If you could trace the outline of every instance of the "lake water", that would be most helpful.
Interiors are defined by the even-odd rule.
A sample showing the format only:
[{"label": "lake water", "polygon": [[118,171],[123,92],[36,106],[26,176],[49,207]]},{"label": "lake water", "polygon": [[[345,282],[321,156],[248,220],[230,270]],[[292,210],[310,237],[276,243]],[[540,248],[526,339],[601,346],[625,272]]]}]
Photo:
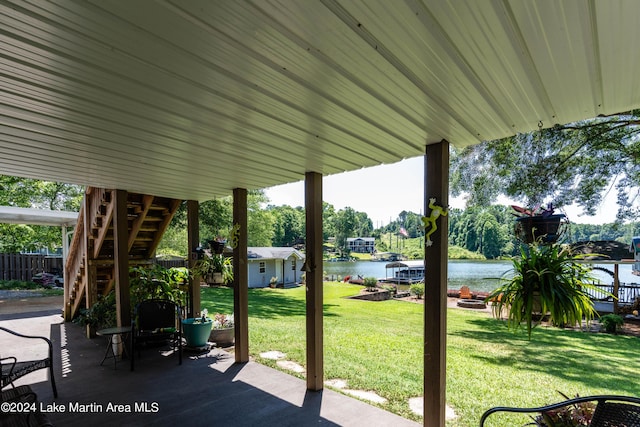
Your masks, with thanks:
[{"label": "lake water", "polygon": [[[448,289],[458,289],[465,284],[472,290],[489,292],[499,286],[501,277],[508,277],[513,264],[509,261],[483,261],[461,260],[449,260],[448,265]],[[324,262],[323,270],[330,279],[335,280],[342,278],[348,275],[355,276],[383,278],[387,277],[385,266],[387,262],[365,261],[358,261],[354,262]],[[640,277],[631,274],[631,264],[619,265],[619,278],[622,283],[640,283]],[[593,274],[605,283],[611,283],[613,280],[611,276],[601,271],[594,270]],[[613,272],[613,265],[601,265]],[[389,269],[388,276],[392,275],[391,269]],[[426,276],[428,277],[428,266]]]}]

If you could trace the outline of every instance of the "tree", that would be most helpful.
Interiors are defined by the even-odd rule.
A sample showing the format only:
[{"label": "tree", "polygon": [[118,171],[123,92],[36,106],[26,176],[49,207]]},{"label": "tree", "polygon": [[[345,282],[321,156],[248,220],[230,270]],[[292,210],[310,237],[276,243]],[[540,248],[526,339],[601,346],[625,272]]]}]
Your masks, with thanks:
[{"label": "tree", "polygon": [[233,208],[232,199],[231,196],[220,198],[205,201],[199,204],[199,218],[200,236],[201,242],[206,242],[214,240],[218,237],[229,238],[228,234],[232,227],[233,217]]},{"label": "tree", "polygon": [[323,223],[323,241],[328,241],[330,237],[336,237],[336,229],[335,225],[336,219],[336,214],[335,209],[333,205],[323,201],[322,205],[323,207],[322,215]]},{"label": "tree", "polygon": [[274,231],[273,246],[292,246],[295,244],[304,242],[305,238],[305,212],[301,207],[293,208],[287,205],[278,207],[270,205],[266,209],[271,212],[274,220]]},{"label": "tree", "polygon": [[[27,208],[32,208],[52,210],[79,211],[84,193],[84,188],[77,185],[50,182],[16,177],[4,175],[0,175],[0,205]],[[0,224],[0,252],[9,253],[14,253],[26,250],[31,251],[47,247],[51,249],[62,246],[62,239],[59,227],[12,224]]]},{"label": "tree", "polygon": [[261,208],[262,205],[267,203],[268,199],[262,190],[252,190],[248,192],[247,200],[248,216],[248,246],[272,246],[272,241],[274,234],[273,226],[274,222],[272,213]]},{"label": "tree", "polygon": [[569,205],[575,202],[588,214],[593,214],[608,192],[616,190],[619,208],[618,219],[637,217],[640,188],[640,109],[629,112],[572,123],[492,141],[486,141],[453,154],[451,169],[451,188],[454,196],[469,192],[468,205],[489,205],[498,195],[502,194],[531,206],[550,201],[559,206]]},{"label": "tree", "polygon": [[81,186],[69,184],[50,182],[4,175],[0,175],[0,206],[9,206],[55,210],[79,211],[81,202],[84,194],[84,188]]},{"label": "tree", "polygon": [[[204,245],[217,237],[229,239],[233,220],[233,205],[231,195],[199,203],[199,212],[200,242]],[[271,246],[273,235],[273,218],[271,213],[261,208],[262,204],[266,204],[268,200],[262,190],[249,191],[247,196],[248,218],[248,246]],[[186,213],[186,204],[183,203],[172,220],[158,248],[158,253],[186,256],[186,228],[187,224]]]},{"label": "tree", "polygon": [[346,208],[338,211],[335,216],[335,231],[336,229],[335,241],[336,249],[341,251],[343,253],[348,253],[347,237],[355,237],[355,231],[357,222],[356,211],[348,206]]},{"label": "tree", "polygon": [[157,248],[156,253],[159,255],[166,255],[182,257],[186,257],[188,252],[188,235],[186,227],[169,226],[165,232]]},{"label": "tree", "polygon": [[[340,251],[343,255],[349,252],[347,242],[347,238],[352,237],[371,237],[373,234],[373,223],[366,213],[355,211],[352,207],[347,207],[331,215],[324,227],[334,231],[336,250]],[[333,211],[333,206],[326,205],[323,215],[323,219],[327,217],[325,213]]]},{"label": "tree", "polygon": [[354,237],[371,237],[373,232],[373,223],[366,213],[362,212],[356,212],[355,216],[356,222],[356,228],[354,231]]},{"label": "tree", "polygon": [[20,224],[0,224],[0,249],[0,253],[18,253],[22,251],[33,251],[39,248],[34,242],[35,238],[35,232],[31,226]]},{"label": "tree", "polygon": [[382,232],[393,233],[399,233],[400,229],[404,228],[409,236],[406,237],[413,238],[422,236],[424,231],[422,222],[421,215],[413,212],[403,210],[399,213],[397,218],[381,229]]}]

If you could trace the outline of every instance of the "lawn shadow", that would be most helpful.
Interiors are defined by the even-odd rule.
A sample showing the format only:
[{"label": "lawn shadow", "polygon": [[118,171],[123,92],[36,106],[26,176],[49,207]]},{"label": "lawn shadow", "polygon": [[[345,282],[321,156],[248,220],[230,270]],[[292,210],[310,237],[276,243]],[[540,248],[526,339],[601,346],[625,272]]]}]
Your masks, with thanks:
[{"label": "lawn shadow", "polygon": [[[510,366],[540,372],[569,381],[578,381],[591,388],[613,387],[614,376],[616,389],[629,391],[638,389],[636,378],[623,375],[615,375],[621,361],[636,361],[640,343],[636,337],[610,335],[602,333],[539,326],[533,329],[531,339],[527,338],[526,329],[508,330],[505,322],[492,318],[478,318],[466,320],[477,327],[470,330],[462,330],[448,333],[451,335],[481,341],[492,344],[501,343],[511,346],[514,350],[507,353],[493,352],[477,353],[468,356],[495,365],[498,372],[501,367]],[[598,358],[588,357],[594,353],[592,349],[597,349]]]},{"label": "lawn shadow", "polygon": [[[286,291],[266,289],[264,289],[249,289],[248,294],[248,308],[250,317],[255,316],[266,319],[271,319],[286,316],[306,316],[306,308],[305,301],[296,296],[290,295]],[[233,289],[224,287],[202,288],[201,301],[202,307],[208,309],[209,313],[231,313],[234,311],[233,302]],[[323,304],[324,317],[338,316],[334,313],[328,312],[334,304]]]}]

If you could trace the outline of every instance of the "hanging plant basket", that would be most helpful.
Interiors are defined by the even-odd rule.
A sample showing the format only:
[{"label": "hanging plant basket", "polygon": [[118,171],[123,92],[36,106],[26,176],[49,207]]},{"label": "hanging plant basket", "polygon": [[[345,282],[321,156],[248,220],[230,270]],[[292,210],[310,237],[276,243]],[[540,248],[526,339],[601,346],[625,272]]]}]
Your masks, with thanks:
[{"label": "hanging plant basket", "polygon": [[224,284],[223,273],[221,272],[214,272],[207,276],[206,282],[211,286],[221,285]]},{"label": "hanging plant basket", "polygon": [[566,230],[568,222],[566,215],[561,214],[556,215],[540,216],[526,216],[517,218],[514,227],[515,236],[524,243],[532,243],[535,241],[546,244],[555,242],[563,235]]},{"label": "hanging plant basket", "polygon": [[224,250],[225,246],[225,242],[215,241],[210,241],[210,246],[212,251],[216,254],[222,254]]}]

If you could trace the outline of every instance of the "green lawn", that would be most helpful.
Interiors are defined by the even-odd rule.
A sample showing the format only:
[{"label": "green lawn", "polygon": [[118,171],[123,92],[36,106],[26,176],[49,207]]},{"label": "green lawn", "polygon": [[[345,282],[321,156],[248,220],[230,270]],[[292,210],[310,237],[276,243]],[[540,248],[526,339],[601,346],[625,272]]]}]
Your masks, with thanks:
[{"label": "green lawn", "polygon": [[[476,426],[483,411],[493,406],[537,406],[562,400],[557,390],[569,395],[610,394],[640,395],[640,383],[636,380],[640,369],[640,339],[633,337],[590,333],[552,328],[535,328],[529,342],[524,331],[513,333],[485,313],[454,309],[448,310],[447,356],[447,402],[459,417],[448,426]],[[419,420],[409,409],[408,398],[422,396],[423,367],[422,350],[423,328],[422,305],[399,301],[371,302],[344,298],[360,291],[360,286],[329,282],[325,283],[324,311],[325,379],[347,379],[349,388],[374,391],[389,400],[383,407],[407,418]],[[301,287],[292,289],[249,289],[249,312],[250,354],[256,361],[275,367],[275,362],[259,357],[260,352],[276,350],[286,353],[287,359],[305,366],[305,290]],[[204,288],[202,292],[202,306],[212,312],[233,312],[232,290],[228,288]],[[521,425],[525,422],[495,418],[497,426]]]}]

